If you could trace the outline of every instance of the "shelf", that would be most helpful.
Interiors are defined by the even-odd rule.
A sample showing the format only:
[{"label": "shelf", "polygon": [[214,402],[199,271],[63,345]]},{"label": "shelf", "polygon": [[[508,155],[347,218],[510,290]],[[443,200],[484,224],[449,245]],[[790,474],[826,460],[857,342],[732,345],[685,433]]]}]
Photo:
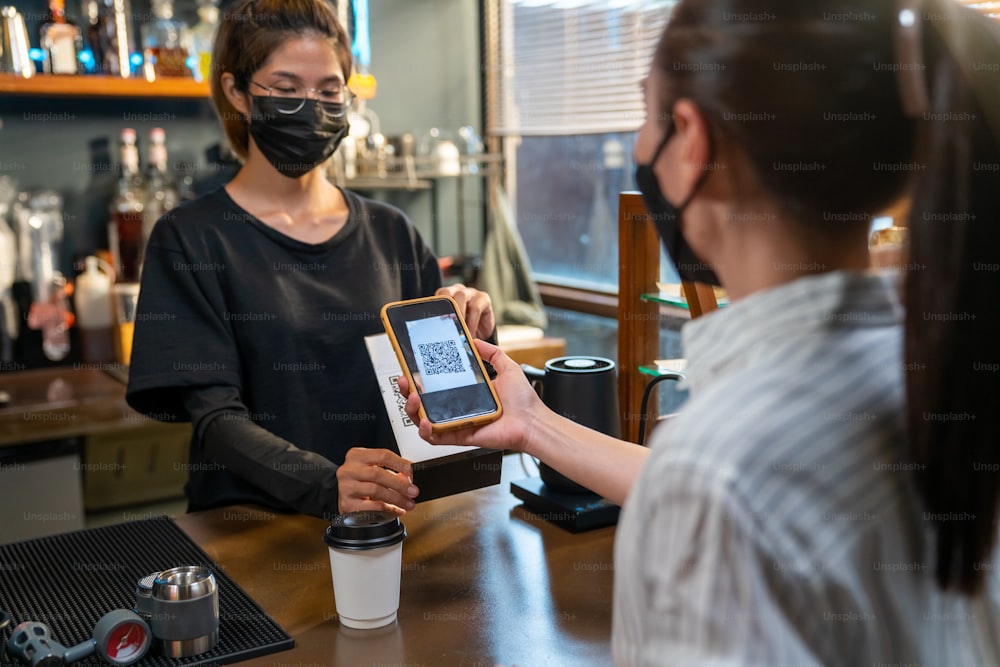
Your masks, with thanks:
[{"label": "shelf", "polygon": [[[652,292],[642,293],[639,298],[643,301],[668,305],[688,309],[688,305],[687,301],[681,294],[681,284],[656,283],[660,290],[659,292]],[[720,289],[715,292],[717,299],[717,304],[720,308],[728,305],[728,299]]]},{"label": "shelf", "polygon": [[637,368],[642,374],[654,377],[660,377],[667,376],[679,381],[685,379],[686,364],[686,360],[682,359],[673,359],[669,360],[657,360],[653,364],[641,365]]},{"label": "shelf", "polygon": [[[640,295],[640,300],[648,302],[672,306],[682,308],[686,310],[689,308],[686,300],[676,295],[665,294],[661,292],[659,293],[644,293]],[[728,300],[723,297],[717,303],[717,307],[721,308],[728,306]]]},{"label": "shelf", "polygon": [[[625,440],[638,443],[640,419],[646,412],[651,422],[657,415],[657,404],[645,406],[646,390],[656,377],[681,379],[684,369],[677,366],[678,360],[661,360],[656,357],[661,353],[661,317],[666,311],[681,318],[686,314],[693,319],[716,309],[725,294],[707,284],[685,281],[682,285],[660,282],[661,272],[660,260],[661,242],[640,194],[636,192],[620,193],[618,212],[619,248],[618,341],[619,401],[622,412],[622,433]],[[682,289],[690,299],[681,299]]]},{"label": "shelf", "polygon": [[29,95],[75,97],[123,97],[146,98],[209,98],[209,87],[207,83],[184,78],[162,78],[152,82],[141,79],[125,79],[111,76],[83,75],[78,76],[37,74],[29,78],[24,78],[9,74],[0,74],[0,94],[9,95]]},{"label": "shelf", "polygon": [[686,309],[688,309],[687,301],[683,298],[675,295],[672,295],[661,293],[644,293],[640,295],[640,299],[643,301],[674,306]]},{"label": "shelf", "polygon": [[336,181],[338,185],[351,189],[364,191],[369,190],[405,190],[410,191],[429,190],[434,186],[431,180],[422,178],[411,180],[401,175],[394,175],[382,178],[375,176],[361,176],[351,179],[343,179],[343,182]]}]

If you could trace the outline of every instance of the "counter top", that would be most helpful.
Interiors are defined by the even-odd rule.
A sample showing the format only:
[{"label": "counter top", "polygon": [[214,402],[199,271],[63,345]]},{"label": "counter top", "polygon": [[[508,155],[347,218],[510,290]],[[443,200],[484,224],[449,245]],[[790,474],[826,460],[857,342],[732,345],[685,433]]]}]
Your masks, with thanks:
[{"label": "counter top", "polygon": [[75,366],[0,374],[0,388],[11,395],[11,402],[0,407],[0,447],[109,432],[148,423],[149,419],[131,409],[125,401],[125,384],[97,367]]},{"label": "counter top", "polygon": [[575,535],[523,509],[509,491],[509,481],[527,476],[517,455],[505,456],[502,484],[420,504],[403,519],[408,535],[404,542],[399,621],[381,630],[358,631],[340,626],[336,616],[327,548],[323,542],[324,520],[298,515],[281,515],[250,507],[233,507],[185,515],[175,520],[208,554],[296,640],[295,648],[241,663],[248,665],[464,665],[490,667],[494,665],[611,665],[610,639],[613,572],[613,526]]}]

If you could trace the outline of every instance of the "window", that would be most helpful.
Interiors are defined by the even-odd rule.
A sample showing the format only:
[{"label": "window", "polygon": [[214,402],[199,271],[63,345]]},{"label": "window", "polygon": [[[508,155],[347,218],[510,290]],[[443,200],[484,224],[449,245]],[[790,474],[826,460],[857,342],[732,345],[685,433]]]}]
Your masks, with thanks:
[{"label": "window", "polygon": [[499,138],[508,168],[507,187],[517,215],[517,223],[538,280],[609,292],[617,292],[617,200],[619,192],[635,189],[632,146],[645,113],[639,82],[647,73],[653,50],[675,1],[671,0],[491,0],[486,3],[487,121],[489,135]]}]

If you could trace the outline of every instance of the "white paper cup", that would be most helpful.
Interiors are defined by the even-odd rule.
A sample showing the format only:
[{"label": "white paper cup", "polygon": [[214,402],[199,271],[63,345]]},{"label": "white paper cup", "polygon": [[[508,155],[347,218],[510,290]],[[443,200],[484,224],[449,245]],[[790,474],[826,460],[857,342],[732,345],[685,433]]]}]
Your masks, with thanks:
[{"label": "white paper cup", "polygon": [[381,628],[394,622],[398,611],[402,560],[402,542],[406,535],[405,528],[394,513],[369,511],[335,515],[323,536],[329,550],[336,610],[342,625],[358,629]]}]

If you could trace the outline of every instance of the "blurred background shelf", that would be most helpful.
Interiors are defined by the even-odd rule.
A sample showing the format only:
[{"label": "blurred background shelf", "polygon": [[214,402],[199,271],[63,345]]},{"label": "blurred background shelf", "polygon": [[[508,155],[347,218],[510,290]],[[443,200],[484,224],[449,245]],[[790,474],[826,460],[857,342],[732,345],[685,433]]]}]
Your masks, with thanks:
[{"label": "blurred background shelf", "polygon": [[184,78],[161,78],[151,82],[143,79],[126,79],[109,76],[36,75],[29,78],[25,78],[9,74],[0,74],[0,94],[55,96],[64,97],[131,97],[154,98],[207,98],[209,94],[209,87],[207,83]]},{"label": "blurred background shelf", "polygon": [[667,376],[677,380],[681,380],[685,378],[686,363],[686,359],[664,359],[662,360],[657,360],[649,364],[640,365],[639,370],[642,374],[655,377]]},{"label": "blurred background shelf", "polygon": [[[687,300],[683,294],[683,289],[681,283],[668,283],[656,282],[659,292],[648,292],[641,294],[639,298],[643,301],[689,309]],[[722,307],[728,305],[728,299],[724,290],[720,288],[713,288],[717,301],[717,306]]]}]

